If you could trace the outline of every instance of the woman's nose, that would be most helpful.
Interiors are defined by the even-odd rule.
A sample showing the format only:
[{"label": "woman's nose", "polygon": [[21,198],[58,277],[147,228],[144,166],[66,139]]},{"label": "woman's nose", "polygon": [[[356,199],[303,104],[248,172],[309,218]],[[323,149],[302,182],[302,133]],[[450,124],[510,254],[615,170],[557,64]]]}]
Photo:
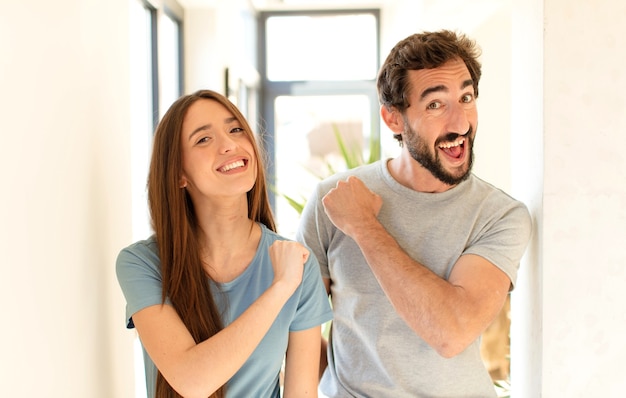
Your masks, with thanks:
[{"label": "woman's nose", "polygon": [[237,144],[236,143],[229,134],[222,134],[219,139],[219,143],[220,153],[226,153],[235,149]]}]

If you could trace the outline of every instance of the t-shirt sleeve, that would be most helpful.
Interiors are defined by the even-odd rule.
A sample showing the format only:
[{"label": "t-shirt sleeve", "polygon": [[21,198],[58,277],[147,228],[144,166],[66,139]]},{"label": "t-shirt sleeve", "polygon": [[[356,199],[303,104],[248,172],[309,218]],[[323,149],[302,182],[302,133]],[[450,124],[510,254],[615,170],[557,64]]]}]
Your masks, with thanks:
[{"label": "t-shirt sleeve", "polygon": [[328,265],[327,250],[328,243],[330,239],[329,232],[326,227],[326,217],[321,200],[322,194],[322,187],[319,183],[317,187],[308,199],[301,216],[296,234],[296,240],[300,242],[310,249],[312,254],[316,257],[320,270],[322,278],[330,279],[330,273]]},{"label": "t-shirt sleeve", "polygon": [[480,236],[476,241],[471,243],[463,254],[475,254],[485,258],[506,273],[511,282],[511,291],[514,288],[521,259],[525,251],[531,235],[532,229],[532,222],[528,210],[524,204],[520,202],[514,202],[513,205],[503,210],[501,215],[494,217],[493,221]]},{"label": "t-shirt sleeve", "polygon": [[289,330],[294,331],[305,330],[315,326],[320,325],[332,319],[332,311],[330,307],[329,299],[322,281],[319,266],[316,257],[311,254],[304,266],[303,280],[300,287],[299,301],[294,319],[291,323]]},{"label": "t-shirt sleeve", "polygon": [[[132,315],[144,308],[162,303],[161,295],[162,293],[162,281],[159,268],[160,262],[155,252],[150,249],[147,243],[139,242],[122,250],[117,257],[116,266],[116,270],[117,278],[126,301],[126,328],[134,328]],[[165,300],[167,304],[170,304],[169,300]]]}]

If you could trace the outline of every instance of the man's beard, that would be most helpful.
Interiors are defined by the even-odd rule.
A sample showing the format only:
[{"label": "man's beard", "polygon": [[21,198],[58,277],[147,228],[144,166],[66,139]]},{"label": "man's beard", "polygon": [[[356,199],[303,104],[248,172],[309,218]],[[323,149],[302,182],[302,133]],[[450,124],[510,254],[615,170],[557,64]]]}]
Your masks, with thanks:
[{"label": "man's beard", "polygon": [[[426,142],[414,131],[408,123],[405,123],[405,128],[403,140],[409,152],[414,159],[426,169],[430,171],[432,175],[443,183],[453,186],[467,179],[471,173],[474,155],[473,152],[473,139],[472,134],[473,130],[472,126],[465,135],[464,150],[469,150],[469,156],[466,170],[461,174],[453,174],[447,171],[442,164],[437,150],[433,149],[435,153],[432,153]],[[452,142],[461,135],[455,133],[451,133],[446,136],[437,140],[435,147],[441,142]]]}]

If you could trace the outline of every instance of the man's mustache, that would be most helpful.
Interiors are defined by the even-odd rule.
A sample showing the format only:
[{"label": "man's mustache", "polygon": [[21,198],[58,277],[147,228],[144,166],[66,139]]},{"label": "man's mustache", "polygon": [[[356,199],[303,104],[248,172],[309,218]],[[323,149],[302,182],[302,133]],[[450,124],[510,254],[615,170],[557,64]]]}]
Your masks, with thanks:
[{"label": "man's mustache", "polygon": [[463,134],[453,133],[451,132],[441,137],[437,140],[436,144],[439,144],[445,142],[452,142],[456,141],[459,137],[464,137],[470,135],[470,137],[473,131],[473,127],[471,125],[468,130],[468,131]]}]

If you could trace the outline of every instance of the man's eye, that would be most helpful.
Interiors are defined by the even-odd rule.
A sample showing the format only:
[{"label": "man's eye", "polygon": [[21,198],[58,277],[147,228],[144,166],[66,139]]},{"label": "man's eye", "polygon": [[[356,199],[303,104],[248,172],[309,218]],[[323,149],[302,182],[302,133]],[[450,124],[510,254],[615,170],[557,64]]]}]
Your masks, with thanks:
[{"label": "man's eye", "polygon": [[442,105],[438,102],[433,102],[428,105],[428,109],[439,109],[441,106]]},{"label": "man's eye", "polygon": [[473,101],[473,95],[467,94],[462,97],[462,102],[467,103],[469,103]]}]

